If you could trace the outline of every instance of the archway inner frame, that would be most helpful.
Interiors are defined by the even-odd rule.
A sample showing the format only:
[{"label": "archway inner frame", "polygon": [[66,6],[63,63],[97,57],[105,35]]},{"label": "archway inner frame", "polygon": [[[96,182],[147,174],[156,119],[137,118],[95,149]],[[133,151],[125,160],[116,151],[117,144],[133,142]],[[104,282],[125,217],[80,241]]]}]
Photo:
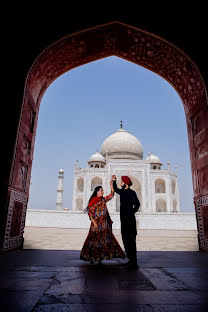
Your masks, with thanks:
[{"label": "archway inner frame", "polygon": [[17,136],[13,162],[11,169],[8,190],[9,205],[5,226],[4,249],[13,248],[21,245],[24,227],[26,208],[29,192],[32,161],[39,108],[43,94],[51,83],[62,74],[72,69],[95,60],[114,55],[120,57],[151,70],[165,79],[175,88],[183,103],[186,119],[191,161],[194,195],[199,236],[200,249],[208,250],[208,240],[205,234],[207,229],[208,206],[208,117],[207,92],[202,78],[195,64],[178,48],[163,39],[139,29],[118,22],[114,22],[109,24],[103,25],[64,37],[50,46],[37,57],[30,70],[26,80],[20,121]]}]

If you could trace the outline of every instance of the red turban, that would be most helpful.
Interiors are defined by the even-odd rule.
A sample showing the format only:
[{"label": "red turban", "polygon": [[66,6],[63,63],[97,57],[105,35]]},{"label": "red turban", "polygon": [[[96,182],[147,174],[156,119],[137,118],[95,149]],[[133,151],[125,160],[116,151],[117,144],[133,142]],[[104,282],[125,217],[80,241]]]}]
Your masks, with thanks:
[{"label": "red turban", "polygon": [[132,184],[132,181],[131,180],[128,176],[122,176],[121,178],[123,182],[129,186],[133,185]]}]

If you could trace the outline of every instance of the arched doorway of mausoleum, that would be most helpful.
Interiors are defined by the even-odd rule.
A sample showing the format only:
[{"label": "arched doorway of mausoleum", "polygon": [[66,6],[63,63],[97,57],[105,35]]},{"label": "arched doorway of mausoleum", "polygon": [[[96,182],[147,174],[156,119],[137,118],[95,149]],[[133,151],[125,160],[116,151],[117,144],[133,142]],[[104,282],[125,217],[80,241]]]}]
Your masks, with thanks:
[{"label": "arched doorway of mausoleum", "polygon": [[[131,189],[135,191],[139,200],[141,205],[139,210],[141,213],[143,205],[142,190],[142,186],[141,181],[137,178],[133,176],[128,174],[132,182],[132,184]],[[119,212],[120,210],[120,195],[116,194],[116,211]],[[121,178],[119,178],[117,182],[117,186],[120,188],[121,188],[120,184],[121,182]]]}]

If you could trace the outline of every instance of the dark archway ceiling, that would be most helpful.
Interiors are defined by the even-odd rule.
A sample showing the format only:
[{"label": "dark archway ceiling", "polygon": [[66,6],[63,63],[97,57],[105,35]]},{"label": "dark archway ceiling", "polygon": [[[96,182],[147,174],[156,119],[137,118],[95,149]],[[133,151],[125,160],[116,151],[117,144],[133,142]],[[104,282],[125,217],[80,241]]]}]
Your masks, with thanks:
[{"label": "dark archway ceiling", "polygon": [[[11,124],[17,122],[17,114],[22,103],[25,80],[28,72],[34,61],[39,54],[50,45],[61,38],[69,34],[102,24],[108,23],[114,21],[122,22],[152,33],[159,36],[172,43],[185,52],[195,63],[199,69],[207,86],[208,84],[207,51],[207,28],[206,9],[194,3],[194,5],[189,4],[188,8],[182,8],[174,2],[166,3],[166,7],[155,3],[154,6],[149,2],[144,6],[141,1],[136,3],[140,6],[131,8],[118,6],[118,10],[107,6],[107,4],[101,3],[96,6],[84,8],[81,3],[75,7],[64,7],[62,3],[51,4],[46,8],[37,5],[29,7],[24,6],[15,8],[8,9],[4,14],[6,18],[2,30],[2,49],[5,54],[3,64],[6,68],[5,77],[9,87],[8,91],[13,108],[14,113],[8,124],[7,131],[10,131]],[[8,105],[8,113],[10,109]]]},{"label": "dark archway ceiling", "polygon": [[[167,8],[160,8],[156,5],[151,8],[151,3],[147,3],[146,8],[133,9],[124,8],[122,13],[111,10],[104,9],[109,12],[104,14],[104,10],[101,6],[99,10],[94,7],[92,12],[88,7],[85,11],[84,7],[81,12],[77,9],[68,9],[56,7],[42,10],[43,8],[29,9],[15,16],[9,16],[7,23],[11,25],[12,30],[6,40],[6,49],[11,49],[9,52],[10,60],[8,66],[13,74],[16,81],[15,88],[16,98],[21,99],[23,94],[24,82],[27,74],[36,57],[46,48],[55,41],[71,33],[86,29],[100,24],[104,24],[113,21],[119,21],[139,28],[160,36],[178,47],[182,50],[195,62],[206,82],[208,81],[207,60],[207,26],[205,16],[206,9],[201,6],[197,9],[197,5],[182,9],[174,3],[175,7],[171,7],[171,2]],[[12,48],[14,41],[16,46]]]}]

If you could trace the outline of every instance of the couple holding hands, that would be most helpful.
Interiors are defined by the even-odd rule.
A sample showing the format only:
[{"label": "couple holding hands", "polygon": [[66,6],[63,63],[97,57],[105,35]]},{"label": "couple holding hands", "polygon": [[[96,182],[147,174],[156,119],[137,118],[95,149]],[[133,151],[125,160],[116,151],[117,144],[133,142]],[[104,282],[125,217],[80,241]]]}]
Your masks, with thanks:
[{"label": "couple holding hands", "polygon": [[[124,258],[126,257],[130,260],[124,264],[125,268],[129,270],[138,268],[136,252],[136,237],[137,233],[135,213],[139,210],[140,204],[139,200],[135,192],[130,187],[132,183],[131,179],[127,176],[121,176],[121,188],[117,188],[116,177],[114,174],[110,180],[111,192],[107,197],[103,197],[104,191],[102,186],[97,186],[89,200],[88,205],[85,211],[88,212],[89,217],[91,220],[91,224],[89,232],[80,254],[80,259],[93,263],[97,261],[100,265],[102,260],[108,260],[114,258]],[[113,198],[115,192],[120,195],[120,215],[122,239],[126,254],[126,256],[112,232],[112,221],[109,214],[106,203]]]}]

